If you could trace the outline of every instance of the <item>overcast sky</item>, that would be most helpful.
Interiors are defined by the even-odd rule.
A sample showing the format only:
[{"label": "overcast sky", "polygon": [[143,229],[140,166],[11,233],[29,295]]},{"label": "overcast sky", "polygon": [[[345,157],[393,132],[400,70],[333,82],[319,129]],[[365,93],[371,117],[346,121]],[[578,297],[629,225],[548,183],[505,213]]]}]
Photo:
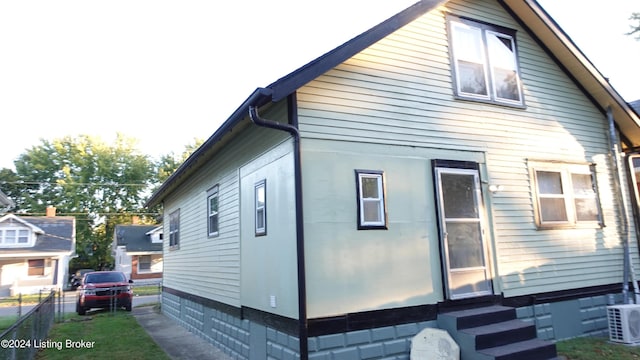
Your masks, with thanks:
[{"label": "overcast sky", "polygon": [[[205,0],[166,1],[161,0],[65,1],[0,1],[0,168],[13,166],[13,160],[31,146],[40,144],[40,140],[80,134],[98,135],[108,142],[119,132],[138,139],[140,151],[155,157],[172,151],[179,152],[195,138],[207,139],[256,87],[263,87],[409,6],[417,0],[328,0],[318,1],[288,0],[224,2]],[[539,0],[542,4],[627,101],[640,100],[640,42],[623,34],[629,30],[629,17],[633,11],[640,12],[638,0],[611,0],[616,6],[603,8],[600,2],[573,0]]]}]

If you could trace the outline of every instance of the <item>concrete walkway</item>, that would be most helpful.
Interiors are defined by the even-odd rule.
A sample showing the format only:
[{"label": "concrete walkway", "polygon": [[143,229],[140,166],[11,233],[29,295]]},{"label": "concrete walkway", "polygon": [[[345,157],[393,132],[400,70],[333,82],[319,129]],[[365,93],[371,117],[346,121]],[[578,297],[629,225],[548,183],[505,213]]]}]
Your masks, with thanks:
[{"label": "concrete walkway", "polygon": [[158,312],[153,306],[145,306],[132,309],[132,313],[138,322],[161,348],[165,351],[170,358],[177,360],[203,359],[222,360],[231,360],[231,358],[220,350],[205,340],[187,330],[163,314]]}]

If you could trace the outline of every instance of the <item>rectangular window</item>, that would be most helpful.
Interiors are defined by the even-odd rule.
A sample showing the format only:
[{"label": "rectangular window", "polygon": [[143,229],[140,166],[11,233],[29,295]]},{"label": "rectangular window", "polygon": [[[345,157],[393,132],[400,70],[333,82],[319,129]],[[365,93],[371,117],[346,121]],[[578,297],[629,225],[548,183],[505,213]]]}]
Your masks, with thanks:
[{"label": "rectangular window", "polygon": [[151,255],[139,255],[138,258],[138,272],[147,272],[151,271]]},{"label": "rectangular window", "polygon": [[208,226],[208,236],[211,237],[218,236],[219,230],[219,208],[218,186],[216,185],[208,191],[207,202]]},{"label": "rectangular window", "polygon": [[180,210],[178,209],[169,215],[169,247],[178,247],[180,239],[179,240],[180,217]]},{"label": "rectangular window", "polygon": [[383,171],[376,171],[356,170],[357,196],[357,206],[358,229],[387,229],[387,217],[385,200],[384,181]]},{"label": "rectangular window", "polygon": [[255,184],[255,232],[256,236],[266,235],[267,216],[266,209],[266,180],[263,180]]},{"label": "rectangular window", "polygon": [[45,260],[43,259],[34,259],[32,260],[28,260],[28,275],[31,276],[42,276],[44,275],[45,265]]},{"label": "rectangular window", "polygon": [[20,229],[15,228],[11,229],[0,230],[0,244],[7,245],[24,246],[29,244],[30,236],[30,231],[27,229]]},{"label": "rectangular window", "polygon": [[539,228],[547,228],[584,226],[602,226],[601,211],[597,191],[593,166],[582,164],[550,163],[532,163],[531,168],[532,177],[535,183],[536,207],[536,222]]},{"label": "rectangular window", "polygon": [[500,27],[451,16],[449,20],[450,45],[454,78],[454,85],[455,95],[463,99],[485,101],[517,106],[524,106],[516,49],[515,36],[516,31]]}]

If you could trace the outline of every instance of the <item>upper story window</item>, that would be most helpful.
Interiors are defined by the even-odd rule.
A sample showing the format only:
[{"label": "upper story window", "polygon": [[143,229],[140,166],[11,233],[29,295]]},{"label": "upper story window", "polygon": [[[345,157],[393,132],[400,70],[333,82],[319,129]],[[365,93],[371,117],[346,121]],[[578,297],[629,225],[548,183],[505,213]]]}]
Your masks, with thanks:
[{"label": "upper story window", "polygon": [[385,197],[383,171],[376,171],[356,170],[357,193],[358,207],[358,229],[387,229],[387,219]]},{"label": "upper story window", "polygon": [[180,226],[180,211],[179,209],[169,214],[169,246],[178,248],[180,240],[179,234]]},{"label": "upper story window", "polygon": [[262,235],[266,235],[267,218],[266,207],[267,202],[266,191],[266,180],[262,180],[255,184],[255,235],[258,236]]},{"label": "upper story window", "polygon": [[26,247],[33,246],[31,239],[32,234],[31,230],[23,228],[13,227],[7,228],[0,228],[0,246],[5,247]]},{"label": "upper story window", "polygon": [[448,21],[454,80],[455,96],[465,99],[490,102],[521,107],[524,103],[517,56],[515,36],[516,31],[505,28],[451,16]]},{"label": "upper story window", "polygon": [[218,196],[218,185],[216,185],[207,192],[207,203],[208,225],[208,236],[213,237],[218,236],[219,230],[219,218],[218,211],[219,213],[218,205],[219,207]]},{"label": "upper story window", "polygon": [[531,163],[531,172],[534,184],[536,212],[536,223],[539,228],[549,228],[587,226],[602,226],[601,210],[596,185],[594,167],[586,164],[546,163]]}]

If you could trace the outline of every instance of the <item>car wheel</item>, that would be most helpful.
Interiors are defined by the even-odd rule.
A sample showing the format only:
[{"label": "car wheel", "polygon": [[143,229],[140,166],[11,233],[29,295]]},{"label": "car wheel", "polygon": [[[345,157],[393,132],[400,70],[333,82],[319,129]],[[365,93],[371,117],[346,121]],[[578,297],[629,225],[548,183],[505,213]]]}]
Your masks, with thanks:
[{"label": "car wheel", "polygon": [[132,305],[131,303],[127,303],[129,304],[125,305],[125,310],[130,312],[131,310],[132,312]]},{"label": "car wheel", "polygon": [[78,301],[76,305],[76,310],[79,316],[80,315],[84,315],[86,314],[86,310],[83,306],[82,307]]}]

